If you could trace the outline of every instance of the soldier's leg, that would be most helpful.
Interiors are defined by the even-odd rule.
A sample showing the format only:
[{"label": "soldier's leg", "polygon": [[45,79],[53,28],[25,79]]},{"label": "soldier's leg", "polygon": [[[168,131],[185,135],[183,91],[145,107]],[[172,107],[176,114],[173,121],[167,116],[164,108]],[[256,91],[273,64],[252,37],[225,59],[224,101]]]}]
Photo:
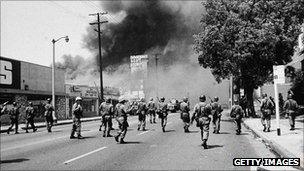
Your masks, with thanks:
[{"label": "soldier's leg", "polygon": [[145,130],[146,124],[146,115],[143,116],[143,121],[142,122],[143,128],[141,129]]},{"label": "soldier's leg", "polygon": [[109,126],[107,128],[107,132],[106,132],[108,137],[112,136],[111,135],[110,132],[112,128],[113,124],[112,125],[112,120],[113,119],[109,118]]},{"label": "soldier's leg", "polygon": [[31,119],[31,126],[33,130],[34,133],[36,130],[37,130],[35,124],[34,123],[34,119]]},{"label": "soldier's leg", "polygon": [[126,137],[127,130],[127,126],[125,124],[121,127],[123,128],[122,131],[121,135],[120,136],[120,142],[123,143],[124,141],[125,135]]},{"label": "soldier's leg", "polygon": [[138,114],[138,126],[137,130],[140,130],[141,124],[141,114]]},{"label": "soldier's leg", "polygon": [[217,133],[219,133],[220,129],[220,125],[221,117],[218,117],[216,124]]},{"label": "soldier's leg", "polygon": [[156,112],[154,111],[152,112],[153,118],[153,123],[156,123]]},{"label": "soldier's leg", "polygon": [[103,125],[102,128],[103,133],[103,137],[106,137],[106,133],[108,125],[108,123],[107,119],[104,119]]},{"label": "soldier's leg", "polygon": [[49,130],[49,126],[48,117],[45,117],[45,123],[47,130]]},{"label": "soldier's leg", "polygon": [[266,122],[267,132],[270,132],[271,120],[271,115],[270,115],[266,118]]},{"label": "soldier's leg", "polygon": [[293,113],[290,113],[289,116],[289,121],[291,129],[289,130],[294,130],[295,124],[295,117]]},{"label": "soldier's leg", "polygon": [[18,117],[15,121],[15,133],[19,133],[18,130]]},{"label": "soldier's leg", "polygon": [[216,119],[217,119],[214,115],[212,118],[213,132],[214,133],[216,133],[217,129],[216,131]]},{"label": "soldier's leg", "polygon": [[11,119],[11,124],[7,131],[7,134],[9,134],[9,133],[13,127],[14,125],[14,121],[15,120]]},{"label": "soldier's leg", "polygon": [[151,125],[152,123],[152,113],[149,109],[148,113],[149,111],[150,120]]},{"label": "soldier's leg", "polygon": [[81,137],[81,120],[79,119],[77,119],[76,123],[76,127],[77,129],[76,128],[78,138]]},{"label": "soldier's leg", "polygon": [[241,131],[241,119],[237,119],[237,126],[238,132],[240,135]]},{"label": "soldier's leg", "polygon": [[264,128],[263,129],[264,133],[265,132],[267,128],[266,125],[266,120],[265,122],[266,119],[264,115],[265,114],[262,114],[261,121],[262,124]]},{"label": "soldier's leg", "polygon": [[73,121],[72,128],[70,138],[74,138],[74,136],[76,129],[76,125],[74,119]]},{"label": "soldier's leg", "polygon": [[[28,132],[28,127],[30,123],[29,119],[27,119],[26,122],[26,127],[25,128],[27,134]],[[31,126],[32,128],[32,125]]]}]

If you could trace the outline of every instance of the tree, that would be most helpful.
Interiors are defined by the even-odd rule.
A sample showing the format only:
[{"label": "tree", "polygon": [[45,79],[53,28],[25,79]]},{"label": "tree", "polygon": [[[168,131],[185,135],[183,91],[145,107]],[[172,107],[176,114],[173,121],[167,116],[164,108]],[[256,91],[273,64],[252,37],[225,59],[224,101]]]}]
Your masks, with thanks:
[{"label": "tree", "polygon": [[244,89],[245,94],[248,101],[249,108],[253,111],[252,115],[255,115],[253,104],[253,93],[254,89],[268,81],[272,81],[272,71],[273,65],[282,65],[290,62],[294,52],[294,48],[297,42],[297,37],[300,32],[300,25],[303,21],[304,15],[304,0],[207,0],[203,2],[206,12],[204,13],[200,22],[202,27],[200,33],[194,36],[195,40],[194,49],[199,55],[198,59],[200,64],[205,68],[211,68],[212,73],[218,81],[228,78],[232,75],[240,80],[241,85]]},{"label": "tree", "polygon": [[294,78],[292,80],[292,87],[291,89],[294,93],[294,97],[295,99],[298,103],[303,105],[304,103],[304,71],[299,71],[301,70],[297,71],[296,70]]}]

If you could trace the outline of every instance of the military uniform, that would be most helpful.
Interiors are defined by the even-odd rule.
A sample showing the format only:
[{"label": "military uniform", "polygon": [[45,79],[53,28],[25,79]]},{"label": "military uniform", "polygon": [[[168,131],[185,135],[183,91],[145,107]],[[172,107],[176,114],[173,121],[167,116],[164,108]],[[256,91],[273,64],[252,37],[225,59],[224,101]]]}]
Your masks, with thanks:
[{"label": "military uniform", "polygon": [[[194,109],[194,113],[192,118],[195,118],[197,122],[197,126],[200,127],[201,131],[201,140],[203,141],[202,145],[206,150],[207,146],[207,143],[206,145],[209,135],[209,127],[211,119],[209,116],[211,115],[211,110],[212,110],[211,106],[203,101],[202,101],[195,105]],[[193,120],[192,121],[193,123]]]},{"label": "military uniform", "polygon": [[148,109],[148,113],[150,116],[150,123],[156,123],[155,118],[156,120],[156,113],[155,115],[156,109],[156,105],[154,101],[152,100],[150,100],[147,105]]},{"label": "military uniform", "polygon": [[19,111],[19,107],[15,105],[14,104],[13,108],[12,108],[9,110],[8,111],[11,122],[11,126],[8,128],[7,133],[8,135],[11,129],[12,131],[12,128],[15,124],[15,134],[16,134],[20,133],[18,131],[18,124],[20,112]]},{"label": "military uniform", "polygon": [[159,103],[157,111],[158,114],[160,119],[161,119],[161,123],[162,131],[165,132],[165,127],[167,123],[167,118],[168,112],[167,103],[161,101],[160,103],[159,101]]},{"label": "military uniform", "polygon": [[141,126],[143,131],[145,130],[146,123],[146,119],[147,107],[145,102],[143,101],[141,101],[140,103],[139,101],[137,113],[138,115],[138,129],[136,130],[140,130]]},{"label": "military uniform", "polygon": [[118,120],[119,128],[119,132],[118,130],[116,137],[115,135],[115,139],[117,142],[124,143],[124,139],[126,135],[127,131],[127,129],[129,126],[128,122],[127,121],[127,113],[131,111],[132,109],[132,107],[130,111],[125,110],[125,105],[121,102],[117,104],[115,109],[116,117],[117,122]]},{"label": "military uniform", "polygon": [[103,137],[108,136],[106,137],[110,137],[111,123],[114,112],[114,108],[112,104],[108,102],[104,102],[100,105],[99,109],[101,112],[102,117],[103,121],[103,128],[104,126],[103,133]]},{"label": "military uniform", "polygon": [[270,132],[271,120],[271,115],[273,108],[274,110],[274,105],[272,101],[268,98],[266,97],[262,100],[261,104],[261,108],[260,109],[262,114],[261,118],[261,122],[264,127],[263,131],[266,132],[264,131]]},{"label": "military uniform", "polygon": [[184,132],[189,132],[190,120],[190,113],[189,115],[190,108],[187,102],[183,101],[185,102],[183,102],[180,104],[181,116],[182,121],[183,119],[184,127]]},{"label": "military uniform", "polygon": [[294,130],[295,128],[295,122],[296,112],[298,108],[298,105],[296,101],[291,98],[289,98],[289,99],[285,101],[284,106],[285,107],[283,107],[285,111],[289,118],[289,123],[291,127],[290,130]]},{"label": "military uniform", "polygon": [[54,122],[52,113],[54,110],[54,106],[53,108],[52,104],[48,103],[45,105],[45,113],[44,115],[46,120],[46,124],[48,132],[51,132],[51,129],[53,125],[53,121]]},{"label": "military uniform", "polygon": [[211,103],[212,113],[212,121],[214,130],[213,133],[217,133],[218,134],[220,130],[221,113],[223,110],[220,104],[216,101],[216,102]]},{"label": "military uniform", "polygon": [[236,104],[237,105],[233,105],[231,109],[230,116],[233,118],[237,128],[236,130],[236,134],[239,135],[241,132],[241,123],[244,113],[243,108],[242,110],[241,106]]},{"label": "military uniform", "polygon": [[[74,138],[75,131],[77,133],[77,137],[78,139],[82,139],[83,137],[81,135],[81,118],[83,115],[83,110],[81,105],[76,102],[73,106],[72,109],[72,118],[73,122],[71,134],[70,138]],[[76,101],[78,100],[77,98]]]},{"label": "military uniform", "polygon": [[30,123],[32,130],[33,128],[33,132],[35,132],[37,130],[34,124],[35,111],[33,106],[29,105],[31,106],[26,107],[26,133],[28,133],[28,127]]}]

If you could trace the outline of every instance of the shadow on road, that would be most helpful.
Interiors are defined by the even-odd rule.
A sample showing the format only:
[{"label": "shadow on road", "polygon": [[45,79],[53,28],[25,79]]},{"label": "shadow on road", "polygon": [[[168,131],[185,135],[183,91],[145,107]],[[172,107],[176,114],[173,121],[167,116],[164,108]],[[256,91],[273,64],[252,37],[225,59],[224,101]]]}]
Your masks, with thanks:
[{"label": "shadow on road", "polygon": [[208,149],[216,148],[223,147],[223,145],[208,145]]},{"label": "shadow on road", "polygon": [[143,142],[135,141],[126,141],[122,144],[141,144]]},{"label": "shadow on road", "polygon": [[1,164],[4,163],[15,163],[27,161],[30,159],[20,158],[18,159],[5,160],[1,160],[0,162]]},{"label": "shadow on road", "polygon": [[175,132],[175,130],[165,130],[165,132]]},{"label": "shadow on road", "polygon": [[232,133],[226,132],[221,132],[218,134],[230,134]]}]

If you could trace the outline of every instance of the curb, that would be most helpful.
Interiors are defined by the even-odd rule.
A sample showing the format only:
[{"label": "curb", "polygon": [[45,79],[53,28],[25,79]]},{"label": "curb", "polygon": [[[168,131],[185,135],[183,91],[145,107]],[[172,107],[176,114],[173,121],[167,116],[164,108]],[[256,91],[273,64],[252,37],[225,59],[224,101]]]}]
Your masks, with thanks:
[{"label": "curb", "polygon": [[[264,136],[251,128],[243,121],[242,123],[244,127],[250,130],[251,130],[252,133],[263,140],[263,142],[267,144],[271,149],[273,151],[277,154],[282,158],[299,158],[294,155],[290,153],[290,152],[280,145],[268,139]],[[303,159],[300,158],[300,166],[291,166],[297,169],[304,170],[304,164]]]},{"label": "curb", "polygon": [[[54,123],[53,126],[61,125],[65,125],[73,123],[72,119],[71,121],[62,122],[58,123]],[[97,118],[91,119],[83,120],[80,122],[86,122],[99,120],[102,118],[100,117],[101,118]],[[35,126],[37,128],[42,128],[47,126],[44,124]],[[7,129],[3,129],[5,130],[0,130],[0,133],[6,133],[7,131]],[[21,130],[25,130],[25,126],[19,128],[23,129]]]}]

